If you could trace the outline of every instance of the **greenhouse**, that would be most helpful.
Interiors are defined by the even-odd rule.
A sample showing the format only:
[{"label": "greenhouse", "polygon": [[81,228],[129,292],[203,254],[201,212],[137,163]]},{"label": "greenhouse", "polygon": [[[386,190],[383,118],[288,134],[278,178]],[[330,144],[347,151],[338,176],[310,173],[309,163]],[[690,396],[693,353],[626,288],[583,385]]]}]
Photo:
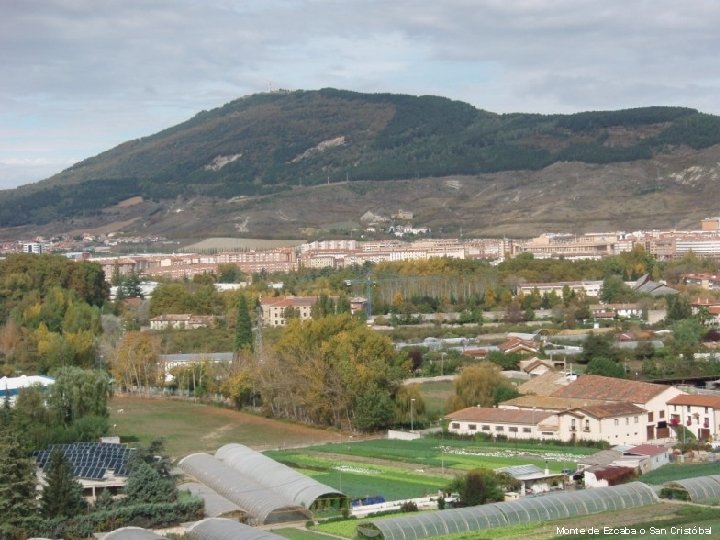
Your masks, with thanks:
[{"label": "greenhouse", "polygon": [[165,537],[159,535],[149,530],[143,528],[130,526],[132,527],[124,527],[108,533],[101,537],[104,540],[166,540]]},{"label": "greenhouse", "polygon": [[304,520],[309,519],[310,515],[309,511],[296,503],[280,492],[271,489],[206,453],[195,453],[184,458],[178,463],[181,470],[190,475],[219,495],[237,505],[247,513],[253,522],[259,524]]},{"label": "greenhouse", "polygon": [[247,514],[238,505],[216,493],[214,490],[200,483],[188,482],[178,486],[178,489],[187,491],[193,495],[204,500],[205,504],[205,515],[208,517],[225,517],[242,518]]},{"label": "greenhouse", "polygon": [[368,522],[358,527],[359,538],[373,538],[385,540],[411,540],[445,535],[458,532],[468,532],[532,522],[553,520],[602,512],[649,505],[657,502],[654,490],[648,486],[639,482],[633,482],[625,485],[551,494],[537,497],[526,497],[516,501],[495,503],[472,507],[431,512]]},{"label": "greenhouse", "polygon": [[337,507],[345,496],[332,487],[322,484],[307,476],[297,472],[291,468],[245,446],[240,444],[227,444],[217,450],[214,456],[225,464],[259,483],[280,493],[300,506],[314,509],[325,504],[330,505],[334,502]]},{"label": "greenhouse", "polygon": [[711,475],[685,479],[667,482],[663,485],[662,496],[668,495],[668,498],[676,498],[671,494],[678,491],[682,492],[680,498],[685,499],[691,502],[700,504],[715,505],[720,504],[720,475]]},{"label": "greenhouse", "polygon": [[187,536],[194,540],[286,540],[286,539],[273,533],[263,530],[254,528],[240,523],[234,520],[221,518],[210,518],[197,522],[187,530]]}]

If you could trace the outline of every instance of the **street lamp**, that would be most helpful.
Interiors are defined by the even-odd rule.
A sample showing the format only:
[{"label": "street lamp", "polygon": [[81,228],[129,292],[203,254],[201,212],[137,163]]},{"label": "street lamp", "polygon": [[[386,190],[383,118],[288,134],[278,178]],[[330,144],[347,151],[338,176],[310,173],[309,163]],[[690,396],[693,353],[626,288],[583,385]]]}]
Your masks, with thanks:
[{"label": "street lamp", "polygon": [[442,352],[440,353],[441,357],[441,376],[443,375],[444,369],[444,358],[446,353],[444,352]]},{"label": "street lamp", "polygon": [[414,422],[413,415],[415,398],[411,398],[410,409],[411,430],[412,433],[414,430]]}]

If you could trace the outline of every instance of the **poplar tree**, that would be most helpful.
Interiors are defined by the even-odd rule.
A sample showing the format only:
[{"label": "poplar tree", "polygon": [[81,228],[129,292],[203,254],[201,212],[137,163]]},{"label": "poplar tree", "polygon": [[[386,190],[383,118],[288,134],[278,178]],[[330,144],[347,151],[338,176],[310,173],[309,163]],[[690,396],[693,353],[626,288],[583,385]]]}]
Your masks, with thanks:
[{"label": "poplar tree", "polygon": [[238,351],[245,349],[252,351],[253,345],[252,324],[247,301],[244,295],[239,296],[238,306],[235,335],[235,350]]}]

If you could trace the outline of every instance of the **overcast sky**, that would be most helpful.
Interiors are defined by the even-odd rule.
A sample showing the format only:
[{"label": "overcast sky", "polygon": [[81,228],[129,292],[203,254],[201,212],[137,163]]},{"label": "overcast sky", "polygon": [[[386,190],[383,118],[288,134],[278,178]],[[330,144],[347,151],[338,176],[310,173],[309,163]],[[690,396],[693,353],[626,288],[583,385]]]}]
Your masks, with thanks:
[{"label": "overcast sky", "polygon": [[314,89],[332,87],[361,91],[444,95],[495,112],[561,113],[652,105],[683,105],[720,115],[720,3],[715,0],[120,0],[0,0],[0,187],[10,187],[41,179],[127,140],[145,136],[244,95],[276,89]]}]

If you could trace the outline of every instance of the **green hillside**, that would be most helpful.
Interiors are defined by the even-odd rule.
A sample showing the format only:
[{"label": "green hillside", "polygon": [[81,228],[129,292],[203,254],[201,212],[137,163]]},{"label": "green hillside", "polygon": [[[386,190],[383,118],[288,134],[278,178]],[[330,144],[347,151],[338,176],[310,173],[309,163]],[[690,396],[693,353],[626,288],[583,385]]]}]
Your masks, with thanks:
[{"label": "green hillside", "polygon": [[206,197],[224,199],[272,194],[303,186],[345,181],[384,181],[512,171],[538,171],[556,162],[615,163],[649,159],[679,146],[699,150],[720,143],[720,118],[687,108],[657,107],[569,115],[495,114],[443,97],[356,93],[332,89],[314,91],[280,92],[243,97],[159,133],[126,143],[77,164],[44,182],[0,193],[0,227],[44,224],[64,219],[99,215],[103,209],[135,195],[159,203],[178,197]]}]

